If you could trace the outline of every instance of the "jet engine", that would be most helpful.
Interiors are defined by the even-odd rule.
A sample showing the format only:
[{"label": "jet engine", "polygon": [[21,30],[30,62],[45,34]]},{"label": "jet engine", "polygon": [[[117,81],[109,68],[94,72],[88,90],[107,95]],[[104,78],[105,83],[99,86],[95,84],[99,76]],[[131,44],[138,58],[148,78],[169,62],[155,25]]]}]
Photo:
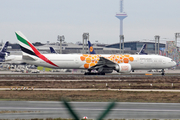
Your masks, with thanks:
[{"label": "jet engine", "polygon": [[122,63],[123,64],[118,64],[115,66],[115,70],[120,73],[124,73],[132,71],[131,70],[131,65],[130,64]]}]

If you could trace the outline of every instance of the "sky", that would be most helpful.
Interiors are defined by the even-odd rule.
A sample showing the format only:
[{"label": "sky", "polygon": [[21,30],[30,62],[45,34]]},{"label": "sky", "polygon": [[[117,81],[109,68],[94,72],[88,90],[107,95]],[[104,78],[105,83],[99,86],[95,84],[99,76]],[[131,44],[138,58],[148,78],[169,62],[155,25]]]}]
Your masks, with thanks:
[{"label": "sky", "polygon": [[[120,6],[120,0],[0,0],[0,40],[4,42],[8,40],[12,43],[18,43],[15,35],[15,31],[20,31],[27,37],[29,41],[34,42],[40,42],[45,43],[50,40],[50,43],[57,42],[57,35],[64,35],[66,42],[71,43],[69,42],[75,43],[78,41],[82,41],[82,33],[88,32],[90,36],[90,40],[93,44],[96,40],[101,43],[109,44],[118,43],[119,41],[120,21],[114,16],[119,12]],[[160,41],[164,41],[168,40],[173,41],[175,38],[175,33],[180,32],[180,0],[124,0],[124,12],[127,12],[128,17],[124,19],[124,27],[123,34],[124,32],[125,41],[148,41],[153,40],[155,35],[160,35]]]}]

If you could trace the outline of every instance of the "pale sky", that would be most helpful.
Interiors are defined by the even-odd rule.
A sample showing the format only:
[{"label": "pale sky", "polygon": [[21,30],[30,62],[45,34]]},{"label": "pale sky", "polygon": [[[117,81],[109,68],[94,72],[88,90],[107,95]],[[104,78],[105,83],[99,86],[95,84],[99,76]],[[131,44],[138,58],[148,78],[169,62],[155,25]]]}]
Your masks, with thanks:
[{"label": "pale sky", "polygon": [[[45,43],[48,41],[53,42],[57,42],[57,35],[65,35],[65,42],[71,42],[75,43],[78,41],[82,41],[82,34],[85,32],[89,32],[90,36],[90,40],[93,44],[97,40],[101,43],[111,44],[119,42],[119,20],[115,16],[116,13],[119,12],[119,0],[0,0],[0,40],[6,41],[8,40],[12,43],[18,43],[14,31],[20,31],[27,37],[29,41],[34,42],[40,42]],[[174,40],[175,34],[176,32],[180,32],[180,0],[124,0],[124,11],[127,13],[128,17],[124,19],[124,31],[125,41],[150,40],[154,39],[154,35],[160,35],[160,39],[163,41],[168,40]]]}]

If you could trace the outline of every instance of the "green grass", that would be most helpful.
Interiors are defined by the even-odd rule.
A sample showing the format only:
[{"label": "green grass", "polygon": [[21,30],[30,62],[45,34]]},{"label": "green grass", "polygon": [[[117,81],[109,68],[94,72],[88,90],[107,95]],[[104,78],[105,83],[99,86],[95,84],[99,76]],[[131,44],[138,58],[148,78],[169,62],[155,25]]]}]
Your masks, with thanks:
[{"label": "green grass", "polygon": [[43,67],[45,70],[45,71],[49,71],[53,69],[45,67],[39,66],[38,65],[37,69],[43,71]]}]

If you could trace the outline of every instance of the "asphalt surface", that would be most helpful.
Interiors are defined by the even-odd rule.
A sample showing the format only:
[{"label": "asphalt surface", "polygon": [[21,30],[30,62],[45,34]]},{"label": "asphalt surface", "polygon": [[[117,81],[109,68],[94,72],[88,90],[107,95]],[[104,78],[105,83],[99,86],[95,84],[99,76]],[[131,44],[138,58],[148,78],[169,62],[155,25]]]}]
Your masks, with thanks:
[{"label": "asphalt surface", "polygon": [[[25,90],[29,90],[40,91],[38,90],[43,91],[48,91],[46,90],[53,91],[99,91],[97,90],[105,91],[109,90],[110,91],[124,91],[139,92],[180,92],[180,90],[168,89],[69,89],[55,88],[32,88],[34,89],[28,88],[29,89],[23,88],[24,89],[18,88],[19,92],[21,89],[21,91]],[[0,88],[0,92],[2,89],[3,91],[6,90],[7,92],[7,90],[11,91],[9,90],[17,91],[16,88]]]},{"label": "asphalt surface", "polygon": [[[67,75],[79,75],[84,76],[84,73],[76,72],[45,72],[41,71],[40,73],[26,73],[18,72],[4,71],[0,71],[0,77],[4,77],[5,76],[6,78],[7,74],[9,77],[9,75],[13,77],[20,76],[34,75],[39,76],[37,75],[41,76],[45,75],[48,76],[52,76]],[[118,75],[123,76],[141,76],[147,74],[152,74],[152,76],[161,76],[161,72],[149,72],[146,70],[135,70],[135,72],[125,73],[118,73],[116,72],[108,74],[107,72],[106,76],[120,76]],[[180,69],[177,69],[173,70],[165,70],[165,76],[171,76],[175,75],[179,76],[180,75],[179,72],[180,74]],[[88,76],[93,76],[91,75],[85,75]],[[102,75],[97,75],[100,76]],[[97,76],[96,74],[95,76]],[[104,76],[103,74],[102,76]]]},{"label": "asphalt surface", "polygon": [[[0,114],[1,119],[15,119],[17,118],[22,119],[43,118],[60,118],[58,117],[65,118],[72,118],[67,109],[62,102],[44,101],[0,101],[0,111],[8,111],[6,110],[15,111],[31,111],[31,113],[6,113]],[[132,118],[139,119],[150,119],[154,118],[159,119],[176,119],[180,118],[180,103],[134,103],[128,102],[130,103],[121,102],[117,102],[116,105],[109,114],[108,114],[106,118],[119,118],[134,119]],[[82,118],[86,116],[93,119],[97,118],[106,108],[110,103],[106,102],[71,102],[70,105],[72,106],[76,113],[78,113],[79,117]]]}]

